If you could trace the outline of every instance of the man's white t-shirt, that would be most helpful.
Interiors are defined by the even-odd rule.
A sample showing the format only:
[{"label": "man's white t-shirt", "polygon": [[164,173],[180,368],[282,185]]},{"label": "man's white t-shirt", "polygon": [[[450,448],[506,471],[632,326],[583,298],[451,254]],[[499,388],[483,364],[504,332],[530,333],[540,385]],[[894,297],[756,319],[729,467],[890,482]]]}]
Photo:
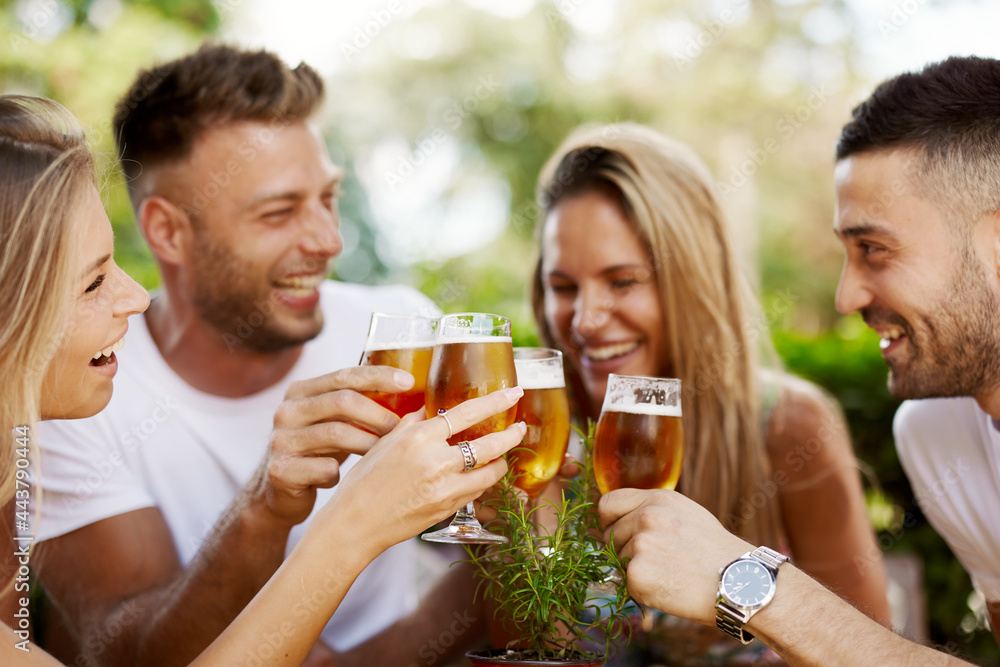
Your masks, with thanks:
[{"label": "man's white t-shirt", "polygon": [[[150,506],[160,509],[169,527],[183,567],[188,565],[243,486],[247,483],[266,454],[275,411],[291,383],[359,364],[372,312],[438,314],[436,306],[417,291],[406,287],[371,287],[327,281],[320,287],[324,326],[319,336],[305,344],[301,357],[282,382],[251,396],[235,399],[208,394],[192,388],[167,365],[153,342],[143,316],[131,318],[124,348],[117,353],[119,364],[112,401],[104,411],[90,419],[46,422],[40,427],[40,481],[43,491],[36,539],[50,539],[107,518]],[[408,541],[387,550],[360,575],[321,636],[325,642],[337,650],[346,650],[375,634],[416,608],[414,542]],[[286,551],[290,552],[303,533],[305,524],[293,528]],[[322,507],[334,491],[319,488],[315,508]],[[346,475],[359,457],[351,455],[340,468]],[[343,535],[345,548],[350,548],[352,536]]]},{"label": "man's white t-shirt", "polygon": [[1000,601],[1000,432],[998,423],[982,410],[973,398],[947,398],[903,402],[894,418],[894,431],[899,458],[923,512],[937,532],[941,534],[987,600],[993,602]]}]

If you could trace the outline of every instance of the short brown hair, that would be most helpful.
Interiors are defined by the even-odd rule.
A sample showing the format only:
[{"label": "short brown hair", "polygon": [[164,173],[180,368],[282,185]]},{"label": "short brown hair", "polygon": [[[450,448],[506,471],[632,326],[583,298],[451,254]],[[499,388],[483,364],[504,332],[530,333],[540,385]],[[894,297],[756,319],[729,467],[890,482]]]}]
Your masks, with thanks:
[{"label": "short brown hair", "polygon": [[144,169],[185,158],[200,135],[211,128],[239,121],[269,121],[276,119],[285,122],[304,120],[313,114],[323,99],[324,89],[321,77],[304,62],[291,69],[275,55],[264,50],[248,51],[225,45],[205,44],[191,55],[139,72],[130,88],[117,104],[113,124],[120,160],[133,197]]}]

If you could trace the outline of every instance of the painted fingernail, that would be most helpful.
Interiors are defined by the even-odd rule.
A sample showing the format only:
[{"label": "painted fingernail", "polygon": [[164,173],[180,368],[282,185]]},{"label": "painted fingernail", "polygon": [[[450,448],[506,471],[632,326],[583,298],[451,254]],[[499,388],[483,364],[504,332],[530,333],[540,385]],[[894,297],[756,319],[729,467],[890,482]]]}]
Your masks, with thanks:
[{"label": "painted fingernail", "polygon": [[505,394],[508,399],[513,401],[519,398],[523,395],[523,391],[521,387],[515,386],[505,390]]}]

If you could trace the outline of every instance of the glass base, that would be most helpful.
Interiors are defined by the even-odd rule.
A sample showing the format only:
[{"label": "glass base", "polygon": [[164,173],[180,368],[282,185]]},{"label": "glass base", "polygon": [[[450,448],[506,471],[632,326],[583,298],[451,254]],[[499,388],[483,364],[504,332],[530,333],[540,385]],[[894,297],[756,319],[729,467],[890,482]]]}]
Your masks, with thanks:
[{"label": "glass base", "polygon": [[505,543],[509,541],[506,537],[492,533],[484,529],[475,517],[459,511],[450,525],[441,530],[421,535],[421,539],[432,542],[447,543],[478,544]]}]

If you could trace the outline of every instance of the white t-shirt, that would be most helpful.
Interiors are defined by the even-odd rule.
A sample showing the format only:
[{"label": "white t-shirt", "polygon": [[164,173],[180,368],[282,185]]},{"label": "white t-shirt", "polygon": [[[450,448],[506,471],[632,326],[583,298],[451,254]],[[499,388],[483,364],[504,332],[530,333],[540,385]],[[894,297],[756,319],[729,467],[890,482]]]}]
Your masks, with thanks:
[{"label": "white t-shirt", "polygon": [[[119,364],[112,401],[103,412],[90,419],[46,422],[40,427],[40,481],[44,492],[36,534],[39,540],[51,539],[97,521],[146,507],[158,507],[167,522],[183,566],[190,563],[220,517],[252,475],[266,454],[275,411],[290,383],[359,364],[372,312],[438,314],[433,303],[411,287],[371,287],[327,281],[321,287],[321,303],[325,324],[319,336],[307,343],[297,363],[281,382],[249,397],[234,399],[203,393],[184,382],[162,359],[142,316],[132,318],[123,349],[117,353]],[[321,636],[325,642],[337,650],[346,650],[375,634],[416,608],[413,540],[394,546],[374,561],[358,578]],[[292,529],[287,548],[289,553],[301,537],[305,523]],[[321,507],[334,491],[319,489],[315,508]],[[340,469],[344,475],[359,458],[351,455]]]},{"label": "white t-shirt", "polygon": [[1000,433],[997,422],[981,410],[973,398],[947,398],[904,402],[894,418],[894,431],[899,458],[923,512],[937,532],[943,537],[988,601],[1000,601]]}]

